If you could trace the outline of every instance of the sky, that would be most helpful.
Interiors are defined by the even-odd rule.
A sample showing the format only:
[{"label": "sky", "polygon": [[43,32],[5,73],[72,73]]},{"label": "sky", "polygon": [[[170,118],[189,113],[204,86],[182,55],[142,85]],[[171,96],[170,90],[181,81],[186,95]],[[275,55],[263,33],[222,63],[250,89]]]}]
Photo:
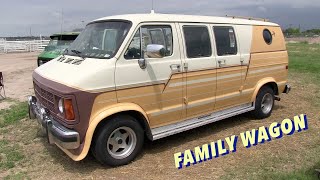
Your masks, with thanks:
[{"label": "sky", "polygon": [[[44,36],[61,31],[61,23],[63,31],[70,31],[76,28],[84,27],[89,22],[95,19],[107,16],[120,14],[143,13],[150,13],[152,2],[151,0],[120,0],[116,1],[106,0],[29,0],[0,0],[0,37],[32,35],[37,36],[43,35]],[[229,15],[257,17],[270,19],[270,21],[280,24],[284,29],[290,27],[299,27],[303,30],[314,28],[320,28],[320,0],[154,0],[154,8],[156,13],[182,14],[222,16]]]}]

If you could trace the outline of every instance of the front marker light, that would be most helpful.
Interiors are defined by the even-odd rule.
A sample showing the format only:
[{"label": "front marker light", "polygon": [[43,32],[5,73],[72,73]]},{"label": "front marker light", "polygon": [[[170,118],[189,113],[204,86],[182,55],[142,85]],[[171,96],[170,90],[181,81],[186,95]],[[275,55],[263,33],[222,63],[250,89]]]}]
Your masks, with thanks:
[{"label": "front marker light", "polygon": [[63,99],[61,98],[58,103],[58,108],[61,114],[65,113],[64,112],[64,106]]},{"label": "front marker light", "polygon": [[70,99],[65,99],[64,101],[65,117],[67,120],[74,120],[75,118],[74,110],[73,107],[72,100]]}]

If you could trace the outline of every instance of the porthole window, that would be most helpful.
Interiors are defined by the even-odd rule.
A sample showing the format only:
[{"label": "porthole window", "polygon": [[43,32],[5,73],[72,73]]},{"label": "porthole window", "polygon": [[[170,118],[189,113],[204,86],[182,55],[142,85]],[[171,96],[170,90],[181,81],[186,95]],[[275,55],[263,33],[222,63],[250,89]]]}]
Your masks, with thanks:
[{"label": "porthole window", "polygon": [[269,45],[272,43],[272,36],[271,32],[267,29],[266,28],[263,32],[263,37],[266,43]]}]

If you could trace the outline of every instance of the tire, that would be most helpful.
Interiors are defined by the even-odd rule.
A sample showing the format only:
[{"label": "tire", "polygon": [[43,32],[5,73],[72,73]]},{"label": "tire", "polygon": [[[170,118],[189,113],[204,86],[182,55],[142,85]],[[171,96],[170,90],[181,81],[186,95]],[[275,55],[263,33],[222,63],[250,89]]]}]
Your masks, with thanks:
[{"label": "tire", "polygon": [[255,119],[262,119],[270,117],[273,110],[275,97],[274,92],[271,87],[265,86],[260,89],[256,98],[255,105],[255,110],[251,113]]},{"label": "tire", "polygon": [[127,115],[118,115],[109,120],[102,127],[98,129],[94,137],[92,147],[92,153],[97,160],[104,165],[114,166],[118,166],[127,164],[131,162],[138,154],[141,150],[143,145],[144,139],[144,132],[142,128],[135,118]]}]

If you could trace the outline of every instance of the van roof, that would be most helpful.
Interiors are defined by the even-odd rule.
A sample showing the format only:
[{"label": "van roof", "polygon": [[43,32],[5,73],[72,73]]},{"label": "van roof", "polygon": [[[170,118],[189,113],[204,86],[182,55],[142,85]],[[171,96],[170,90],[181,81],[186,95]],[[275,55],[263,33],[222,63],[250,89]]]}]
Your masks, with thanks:
[{"label": "van roof", "polygon": [[227,17],[205,16],[188,15],[166,14],[151,13],[149,14],[130,14],[122,15],[110,16],[94,20],[93,22],[99,21],[110,20],[128,20],[136,24],[138,24],[142,22],[183,22],[188,23],[186,22],[195,23],[209,23],[228,24],[232,24],[253,25],[276,26],[280,26],[279,25],[274,23],[256,20],[252,20],[240,18]]}]

